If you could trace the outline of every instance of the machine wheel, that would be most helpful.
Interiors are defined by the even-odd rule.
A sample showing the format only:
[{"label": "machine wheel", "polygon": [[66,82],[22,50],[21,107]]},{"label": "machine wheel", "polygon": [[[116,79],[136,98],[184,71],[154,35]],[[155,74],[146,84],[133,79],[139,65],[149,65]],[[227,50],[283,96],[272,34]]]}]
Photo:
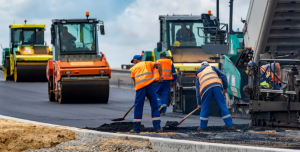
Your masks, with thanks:
[{"label": "machine wheel", "polygon": [[3,69],[4,76],[4,80],[7,81],[8,79],[7,68],[5,66]]},{"label": "machine wheel", "polygon": [[15,65],[14,74],[14,81],[17,82],[18,82],[17,68]]},{"label": "machine wheel", "polygon": [[59,103],[61,104],[65,103],[63,101],[65,100],[62,100],[62,93],[61,89],[62,91],[62,86],[60,82],[58,85],[58,87],[57,98]]},{"label": "machine wheel", "polygon": [[51,76],[50,79],[48,82],[48,93],[49,101],[57,101],[55,99],[55,95],[53,91],[53,79]]}]

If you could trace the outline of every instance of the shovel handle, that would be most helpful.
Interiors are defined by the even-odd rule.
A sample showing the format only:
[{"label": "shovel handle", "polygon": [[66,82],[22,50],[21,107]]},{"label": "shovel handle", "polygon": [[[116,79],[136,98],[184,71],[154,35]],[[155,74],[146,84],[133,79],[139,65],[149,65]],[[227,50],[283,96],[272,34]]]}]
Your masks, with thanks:
[{"label": "shovel handle", "polygon": [[[123,117],[124,119],[128,114],[133,108],[134,106],[134,103],[130,108],[125,114]],[[160,82],[157,82],[153,85],[155,86]]]},{"label": "shovel handle", "polygon": [[191,112],[181,120],[178,124],[180,124],[191,115],[199,109],[197,108]]},{"label": "shovel handle", "polygon": [[133,104],[128,111],[127,111],[123,117],[124,119],[128,114],[133,108],[134,106],[134,104]]}]

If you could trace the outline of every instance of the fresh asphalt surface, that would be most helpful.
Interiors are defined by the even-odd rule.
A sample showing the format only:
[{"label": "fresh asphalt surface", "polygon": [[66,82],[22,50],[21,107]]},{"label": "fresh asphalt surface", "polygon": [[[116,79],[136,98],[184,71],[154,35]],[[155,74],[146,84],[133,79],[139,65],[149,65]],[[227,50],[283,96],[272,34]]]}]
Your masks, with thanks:
[{"label": "fresh asphalt surface", "polygon": [[[56,102],[52,102],[48,101],[47,86],[47,82],[27,83],[16,83],[13,81],[4,81],[2,70],[0,73],[0,115],[9,116],[24,119],[60,125],[83,128],[84,127],[97,127],[105,123],[112,123],[111,119],[122,117],[129,108],[134,102],[135,92],[131,90],[120,89],[116,88],[110,88],[110,95],[108,104],[60,104]],[[179,121],[186,115],[172,112],[172,107],[170,106],[165,116],[161,116],[162,121],[161,126],[165,125],[166,121]],[[151,127],[152,123],[150,106],[148,101],[146,101],[144,106],[143,119],[142,123],[147,127]],[[199,116],[191,116],[180,126],[198,126],[200,121]],[[130,75],[128,74],[112,73],[111,84],[117,84],[118,77],[120,79],[129,80]],[[210,117],[209,120],[209,126],[216,125],[224,125],[222,118]],[[236,124],[245,124],[250,122],[250,120],[244,119],[235,119],[234,117],[233,122]],[[133,109],[124,120],[125,121],[133,121]],[[123,85],[127,85],[125,82]]]}]

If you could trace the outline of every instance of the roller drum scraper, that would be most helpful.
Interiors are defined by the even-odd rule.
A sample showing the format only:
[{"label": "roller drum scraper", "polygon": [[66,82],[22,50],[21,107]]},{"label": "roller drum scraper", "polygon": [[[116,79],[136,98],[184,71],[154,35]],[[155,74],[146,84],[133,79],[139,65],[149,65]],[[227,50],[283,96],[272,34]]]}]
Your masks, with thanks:
[{"label": "roller drum scraper", "polygon": [[[122,118],[113,119],[110,121],[121,121],[125,120],[125,118],[132,109],[133,109],[134,105],[134,103],[125,114]],[[153,85],[155,86],[160,82],[157,82]]]},{"label": "roller drum scraper", "polygon": [[197,108],[191,112],[186,116],[179,122],[175,121],[167,121],[165,127],[170,128],[177,127],[179,125],[186,119],[191,115],[197,111],[199,109]]}]

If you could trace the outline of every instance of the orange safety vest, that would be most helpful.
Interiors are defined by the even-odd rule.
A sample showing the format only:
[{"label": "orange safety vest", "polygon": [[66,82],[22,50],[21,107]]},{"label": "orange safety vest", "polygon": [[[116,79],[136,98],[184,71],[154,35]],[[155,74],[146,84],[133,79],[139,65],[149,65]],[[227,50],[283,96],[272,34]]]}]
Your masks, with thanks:
[{"label": "orange safety vest", "polygon": [[[191,30],[189,28],[188,31],[189,38],[191,41]],[[181,33],[182,29],[180,29],[180,39],[182,35]]]},{"label": "orange safety vest", "polygon": [[106,60],[106,57],[104,53],[102,53],[102,60]]},{"label": "orange safety vest", "polygon": [[[208,88],[205,87],[207,87],[209,85],[213,83],[219,83],[221,87],[222,86],[222,82],[215,71],[213,70],[211,66],[209,66],[205,68],[202,72],[198,73],[199,83],[200,91],[199,93],[201,96],[202,97],[208,89],[215,86],[220,86],[218,85],[214,85]],[[206,89],[204,91],[204,88],[206,88]]]},{"label": "orange safety vest", "polygon": [[135,91],[136,91],[142,88],[147,86],[153,82],[153,67],[149,64],[152,62],[148,61],[144,61],[146,62],[141,62],[137,64],[130,69],[131,73],[134,74],[135,82]]},{"label": "orange safety vest", "polygon": [[[271,81],[274,81],[274,75],[270,73],[272,72],[268,71],[264,68],[264,66],[263,64],[260,68],[265,74],[266,75],[272,76],[271,77]],[[278,81],[276,76],[275,79],[276,83]],[[269,67],[270,69],[271,67],[271,63]],[[275,75],[277,75],[276,72]],[[275,69],[274,68],[274,70],[275,70]]]},{"label": "orange safety vest", "polygon": [[142,53],[142,56],[144,56],[144,53]]},{"label": "orange safety vest", "polygon": [[[161,63],[162,67],[162,75],[165,81],[166,80],[172,80],[174,79],[172,75],[172,63],[171,59],[160,59],[156,61],[160,63]],[[154,72],[154,79],[155,81],[159,81],[159,73],[158,69],[155,69]]]}]

